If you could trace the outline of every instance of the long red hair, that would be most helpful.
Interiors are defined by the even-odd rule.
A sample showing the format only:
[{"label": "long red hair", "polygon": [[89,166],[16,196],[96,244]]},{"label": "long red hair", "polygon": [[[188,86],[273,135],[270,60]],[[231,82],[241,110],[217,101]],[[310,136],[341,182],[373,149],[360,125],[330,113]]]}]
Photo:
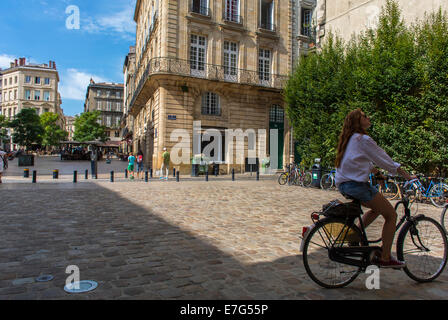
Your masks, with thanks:
[{"label": "long red hair", "polygon": [[338,168],[341,163],[349,141],[351,137],[354,133],[366,134],[366,131],[362,128],[361,123],[361,118],[365,115],[360,108],[359,108],[350,112],[345,118],[342,130],[339,136],[339,140],[337,150],[337,154],[335,163],[335,167]]}]

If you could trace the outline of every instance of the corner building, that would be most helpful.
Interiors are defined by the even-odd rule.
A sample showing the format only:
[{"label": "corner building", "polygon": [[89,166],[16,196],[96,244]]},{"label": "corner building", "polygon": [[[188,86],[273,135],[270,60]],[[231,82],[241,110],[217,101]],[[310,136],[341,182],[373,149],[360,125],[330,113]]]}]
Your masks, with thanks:
[{"label": "corner building", "polygon": [[[278,129],[278,152],[278,170],[290,161],[290,129],[285,117],[282,90],[293,63],[291,52],[293,46],[290,27],[292,3],[286,0],[137,0],[134,19],[137,24],[135,58],[134,88],[129,94],[129,108],[125,116],[133,117],[132,140],[134,152],[143,151],[147,166],[160,170],[164,146],[169,151],[181,141],[169,141],[174,129],[184,129],[190,133],[191,140],[188,147],[193,156],[193,121],[201,121],[202,133],[207,129],[215,129],[222,133],[223,142],[221,150],[215,150],[221,163],[220,173],[229,173],[233,167],[236,172],[245,172],[246,166],[237,162],[236,155],[244,151],[245,162],[248,157],[248,137],[244,141],[244,150],[237,150],[234,140],[233,159],[225,151],[225,129],[253,129],[256,133],[256,148],[270,154],[269,129]],[[191,172],[191,164],[173,165],[185,175]],[[200,147],[202,153],[208,142],[203,140]],[[266,136],[259,135],[259,129],[266,130]]]}]

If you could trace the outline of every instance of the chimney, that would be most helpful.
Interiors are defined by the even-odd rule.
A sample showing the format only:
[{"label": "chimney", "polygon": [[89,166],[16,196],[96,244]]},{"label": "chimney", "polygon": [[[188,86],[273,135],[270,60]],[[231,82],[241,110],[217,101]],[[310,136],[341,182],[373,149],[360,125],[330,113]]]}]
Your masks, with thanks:
[{"label": "chimney", "polygon": [[19,66],[18,65],[18,59],[15,59],[15,67]]},{"label": "chimney", "polygon": [[91,77],[90,82],[90,84],[95,84],[95,83]]},{"label": "chimney", "polygon": [[10,62],[10,68],[13,68],[14,66],[14,62]]},{"label": "chimney", "polygon": [[53,69],[56,69],[56,64],[53,60],[52,65],[53,63]]},{"label": "chimney", "polygon": [[20,58],[19,61],[19,65],[21,66],[25,66],[26,62],[26,58]]}]

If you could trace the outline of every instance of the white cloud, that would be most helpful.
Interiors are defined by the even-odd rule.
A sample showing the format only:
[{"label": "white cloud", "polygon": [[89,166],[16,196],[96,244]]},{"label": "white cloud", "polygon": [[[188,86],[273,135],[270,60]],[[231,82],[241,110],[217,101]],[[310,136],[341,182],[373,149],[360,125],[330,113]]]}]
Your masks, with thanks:
[{"label": "white cloud", "polygon": [[1,55],[0,56],[0,68],[2,69],[6,69],[10,68],[10,62],[12,62],[16,59],[18,59],[17,57],[9,55],[3,54]]},{"label": "white cloud", "polygon": [[73,68],[71,68],[61,74],[61,82],[59,90],[61,94],[62,99],[68,99],[84,101],[89,83],[91,78],[96,82],[110,82],[103,78],[95,75],[86,73]]}]

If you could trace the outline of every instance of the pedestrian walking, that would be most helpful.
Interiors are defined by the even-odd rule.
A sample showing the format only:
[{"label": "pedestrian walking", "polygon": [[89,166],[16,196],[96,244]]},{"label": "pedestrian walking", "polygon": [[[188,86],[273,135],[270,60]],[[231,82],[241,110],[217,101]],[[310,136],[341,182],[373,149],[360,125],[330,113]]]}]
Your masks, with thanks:
[{"label": "pedestrian walking", "polygon": [[8,153],[2,150],[4,149],[0,147],[0,183],[2,183],[2,175],[5,168],[6,170],[7,166],[7,161],[8,157],[13,153]]},{"label": "pedestrian walking", "polygon": [[130,180],[134,180],[134,167],[136,159],[132,152],[130,152],[128,158],[128,172]]},{"label": "pedestrian walking", "polygon": [[137,178],[140,179],[140,173],[142,173],[142,175],[141,179],[143,179],[143,172],[144,168],[143,161],[143,154],[141,150],[138,152],[137,159]]},{"label": "pedestrian walking", "polygon": [[[168,180],[169,171],[170,155],[165,146],[163,149],[164,153],[162,155],[162,162],[161,171],[161,175],[160,179],[163,179]],[[163,176],[163,171],[165,168],[166,174],[165,179]]]}]

